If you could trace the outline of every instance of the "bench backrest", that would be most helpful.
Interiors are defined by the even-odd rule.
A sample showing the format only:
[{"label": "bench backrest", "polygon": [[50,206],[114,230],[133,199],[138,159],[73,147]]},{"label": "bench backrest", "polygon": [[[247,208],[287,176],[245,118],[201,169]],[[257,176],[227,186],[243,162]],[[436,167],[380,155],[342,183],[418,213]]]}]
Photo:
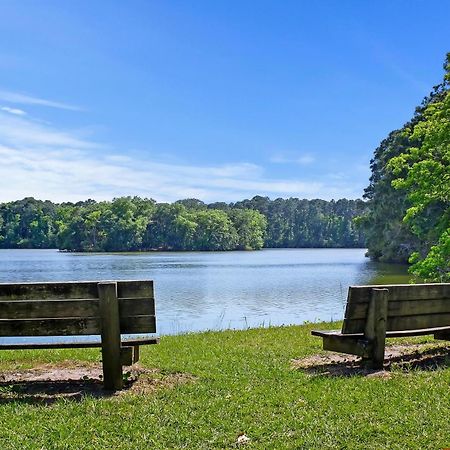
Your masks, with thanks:
[{"label": "bench backrest", "polygon": [[[57,283],[28,283],[0,284],[0,336],[57,336],[80,335],[96,335],[101,334],[102,324],[99,293],[101,282],[59,282]],[[120,322],[120,332],[124,334],[145,333],[156,333],[154,293],[152,281],[117,281],[115,290],[118,303]]]},{"label": "bench backrest", "polygon": [[450,326],[450,283],[436,284],[397,285],[369,286],[351,286],[349,289],[344,321],[342,330],[342,334],[359,333],[364,332],[373,288],[388,288],[388,301],[386,331],[400,331]]}]

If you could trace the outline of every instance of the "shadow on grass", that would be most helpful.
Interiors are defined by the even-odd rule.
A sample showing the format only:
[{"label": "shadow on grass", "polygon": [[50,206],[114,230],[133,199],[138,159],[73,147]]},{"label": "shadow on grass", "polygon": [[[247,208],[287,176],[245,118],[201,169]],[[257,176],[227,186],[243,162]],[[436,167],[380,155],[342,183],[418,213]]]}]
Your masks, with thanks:
[{"label": "shadow on grass", "polygon": [[176,385],[194,382],[196,378],[190,374],[182,373],[165,372],[158,369],[145,368],[137,365],[125,372],[124,388],[118,392],[104,390],[101,373],[101,365],[95,364],[90,365],[69,361],[58,364],[46,364],[33,369],[0,373],[0,404],[15,403],[15,402],[38,405],[50,405],[58,401],[68,401],[79,402],[89,398],[106,398],[117,397],[129,394],[142,395],[149,395],[162,388],[170,388]]},{"label": "shadow on grass", "polygon": [[[118,394],[117,393],[103,389],[103,384],[101,380],[56,380],[38,381],[0,382],[0,404],[4,404],[17,402],[30,404],[45,405],[50,405],[58,401],[65,400],[78,402],[89,397],[94,398],[107,398]],[[125,382],[125,384],[123,392],[131,388],[135,380]]]},{"label": "shadow on grass", "polygon": [[292,361],[293,368],[312,376],[345,377],[359,376],[390,379],[393,371],[406,373],[419,370],[426,371],[433,371],[450,367],[450,347],[444,346],[423,349],[420,345],[412,345],[408,346],[392,346],[386,348],[384,366],[382,370],[378,370],[370,369],[360,358],[349,355],[332,354],[332,356],[326,355],[316,355],[309,357]]}]

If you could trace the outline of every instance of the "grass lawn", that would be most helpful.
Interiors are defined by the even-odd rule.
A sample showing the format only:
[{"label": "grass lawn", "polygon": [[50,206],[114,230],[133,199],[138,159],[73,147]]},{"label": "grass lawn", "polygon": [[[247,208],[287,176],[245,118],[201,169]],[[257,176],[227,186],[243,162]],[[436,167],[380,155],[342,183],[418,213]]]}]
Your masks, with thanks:
[{"label": "grass lawn", "polygon": [[[291,448],[322,449],[438,449],[450,446],[450,357],[442,358],[431,367],[420,368],[400,366],[391,370],[388,377],[310,375],[304,370],[292,369],[292,359],[321,353],[321,339],[310,336],[311,328],[337,328],[340,324],[323,324],[238,331],[213,332],[163,337],[159,345],[142,347],[140,366],[159,369],[153,376],[162,382],[144,393],[130,391],[116,396],[100,398],[86,396],[80,400],[62,399],[50,404],[10,395],[13,387],[4,384],[0,389],[0,449],[30,449],[196,449],[235,448],[238,435],[243,432],[250,440],[242,448],[278,449]],[[0,351],[0,371],[24,369],[48,363],[62,363],[66,361],[99,361],[99,349],[84,349],[80,350]],[[187,374],[178,378],[184,382],[163,382],[176,379],[175,373]],[[434,342],[430,339],[419,338],[408,342]]]}]

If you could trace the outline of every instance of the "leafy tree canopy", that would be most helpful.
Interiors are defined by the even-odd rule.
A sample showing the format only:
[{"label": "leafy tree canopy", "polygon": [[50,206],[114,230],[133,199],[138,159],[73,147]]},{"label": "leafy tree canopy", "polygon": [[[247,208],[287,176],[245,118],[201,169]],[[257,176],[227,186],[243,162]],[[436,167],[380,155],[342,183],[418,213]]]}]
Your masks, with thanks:
[{"label": "leafy tree canopy", "polygon": [[412,263],[411,272],[421,278],[430,281],[448,281],[450,277],[450,110],[450,52],[444,66],[446,71],[443,82],[434,88],[432,93],[424,100],[412,119],[402,129],[392,132],[378,147],[371,163],[372,175],[369,186],[364,195],[369,201],[368,213],[359,220],[366,230],[369,253],[373,258],[390,261],[408,261]]},{"label": "leafy tree canopy", "polygon": [[121,197],[109,202],[98,202],[91,200],[81,202],[56,204],[35,200],[30,198],[15,202],[0,204],[0,248],[57,248],[73,251],[129,251],[158,249],[163,250],[209,250],[258,249],[265,247],[364,247],[364,238],[353,219],[364,211],[365,203],[360,200],[342,200],[329,202],[321,200],[280,199],[272,200],[257,196],[252,199],[232,204],[219,202],[208,205],[197,199],[184,199],[171,204],[163,203],[157,204],[154,200],[135,197]]}]

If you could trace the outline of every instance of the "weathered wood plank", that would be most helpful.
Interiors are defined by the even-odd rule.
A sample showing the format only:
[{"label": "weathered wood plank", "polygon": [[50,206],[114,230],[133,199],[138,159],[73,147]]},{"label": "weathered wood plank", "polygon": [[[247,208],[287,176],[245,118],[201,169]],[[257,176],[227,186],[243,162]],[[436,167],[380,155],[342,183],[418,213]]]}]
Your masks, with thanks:
[{"label": "weathered wood plank", "polygon": [[[87,318],[99,317],[99,299],[84,299],[68,300],[64,299],[62,300],[16,300],[10,301],[4,300],[0,300],[0,319],[20,319],[55,318]],[[155,311],[154,300],[151,298],[125,298],[119,300],[119,311],[121,316],[154,315]]]},{"label": "weathered wood plank", "polygon": [[[445,334],[450,333],[450,326],[445,326],[443,327],[439,327],[420,329],[407,330],[395,331],[386,331],[386,338],[394,338],[416,336],[420,336],[436,334]],[[342,334],[342,332],[338,330],[329,331],[327,330],[312,330],[311,333],[312,335],[322,337],[332,335],[338,335],[344,338],[353,339],[364,339],[364,332],[354,333],[350,333]]]},{"label": "weathered wood plank", "polygon": [[50,336],[73,335],[95,335],[100,333],[100,318],[58,318],[56,319],[31,319],[27,320],[21,319],[11,319],[13,320],[4,319],[0,320],[0,336]]},{"label": "weathered wood plank", "polygon": [[[312,330],[311,333],[312,335],[320,337],[329,336],[333,336],[337,335],[342,336],[342,332],[339,330]],[[361,333],[357,335],[359,336],[357,337],[363,337],[363,334]],[[345,335],[346,338],[352,338],[349,336]]]},{"label": "weathered wood plank", "polygon": [[[421,300],[417,300],[396,301],[388,303],[388,317],[393,317],[411,315],[416,315],[446,313],[450,313],[450,298],[441,299]],[[368,307],[368,303],[354,303],[347,306],[345,316],[346,319],[363,319],[367,316]]]},{"label": "weathered wood plank", "polygon": [[374,340],[375,336],[375,308],[374,297],[375,296],[371,295],[371,300],[369,304],[368,305],[367,311],[367,315],[365,319],[364,333],[364,337],[371,342]]},{"label": "weathered wood plank", "polygon": [[419,315],[400,317],[396,317],[388,318],[387,326],[390,331],[430,328],[437,327],[441,327],[450,325],[450,314],[449,313],[445,314]]},{"label": "weathered wood plank", "polygon": [[143,297],[141,298],[119,298],[119,310],[121,317],[145,315],[155,315],[155,299],[151,297],[147,298]]},{"label": "weathered wood plank", "polygon": [[156,333],[156,320],[155,316],[151,315],[142,315],[140,316],[134,316],[120,317],[120,325],[121,333],[124,334],[153,333]]},{"label": "weathered wood plank", "polygon": [[57,282],[53,283],[26,283],[0,284],[0,300],[26,300],[65,299],[87,299],[98,298],[97,286],[98,282]]},{"label": "weathered wood plank", "polygon": [[420,329],[405,330],[395,331],[386,331],[386,338],[395,338],[404,337],[417,336],[432,335],[430,334],[445,332],[445,331],[450,332],[450,326],[446,326],[444,327],[440,327]]},{"label": "weathered wood plank", "polygon": [[[0,300],[25,300],[64,299],[89,299],[98,298],[97,285],[101,282],[93,281],[84,281],[80,282],[64,282],[42,283],[0,283]],[[138,298],[143,297],[150,298],[154,298],[153,282],[149,280],[147,281],[117,281],[118,298]]]},{"label": "weathered wood plank", "polygon": [[426,284],[404,285],[391,285],[353,286],[349,286],[348,303],[369,303],[371,294],[370,293],[372,288],[387,288],[389,291],[389,302],[403,301],[408,300],[420,300],[435,299],[450,298],[450,283],[439,283],[435,284]]},{"label": "weathered wood plank", "polygon": [[340,352],[344,353],[351,354],[363,357],[368,357],[370,354],[370,346],[368,342],[362,339],[349,339],[342,336],[330,334],[323,336],[323,348],[324,350]]},{"label": "weathered wood plank", "polygon": [[371,345],[371,353],[370,357],[372,367],[378,369],[383,367],[386,334],[387,312],[388,297],[389,293],[388,289],[378,289],[374,288],[372,291],[372,297],[369,306],[364,334],[366,338]]},{"label": "weathered wood plank", "polygon": [[98,283],[98,291],[100,303],[101,329],[102,353],[102,361],[104,385],[105,389],[110,390],[122,389],[123,385],[121,353],[120,331],[119,312],[119,305],[117,295],[117,284],[113,282]]},{"label": "weathered wood plank", "polygon": [[90,299],[88,300],[78,299],[76,300],[18,300],[10,301],[0,300],[0,319],[24,319],[69,318],[92,318],[99,317],[99,299]]},{"label": "weathered wood plank", "polygon": [[154,292],[153,281],[149,280],[144,281],[117,281],[118,298],[154,298]]},{"label": "weathered wood plank", "polygon": [[[66,341],[62,342],[45,342],[23,343],[18,342],[10,343],[0,343],[0,349],[3,350],[32,349],[57,349],[80,348],[97,348],[101,347],[101,338],[97,336],[97,339],[90,339],[89,341],[81,342],[77,341],[69,342]],[[123,346],[133,346],[133,349],[139,348],[140,345],[144,345],[159,344],[159,338],[153,337],[148,338],[131,339],[121,341]]]},{"label": "weathered wood plank", "polygon": [[[424,329],[440,327],[445,327],[450,325],[450,313],[445,313],[443,314],[415,315],[399,317],[388,317],[387,324],[387,331],[398,331],[405,330]],[[347,334],[364,332],[365,326],[365,319],[358,319],[354,320],[345,320],[343,326],[343,333]]]},{"label": "weathered wood plank", "polygon": [[[96,335],[100,334],[101,328],[101,321],[99,317],[96,318],[63,318],[41,319],[0,319],[0,336],[4,337],[9,336],[42,336],[87,335]],[[121,334],[146,333],[156,333],[156,323],[155,316],[145,315],[140,316],[120,317]]]}]

